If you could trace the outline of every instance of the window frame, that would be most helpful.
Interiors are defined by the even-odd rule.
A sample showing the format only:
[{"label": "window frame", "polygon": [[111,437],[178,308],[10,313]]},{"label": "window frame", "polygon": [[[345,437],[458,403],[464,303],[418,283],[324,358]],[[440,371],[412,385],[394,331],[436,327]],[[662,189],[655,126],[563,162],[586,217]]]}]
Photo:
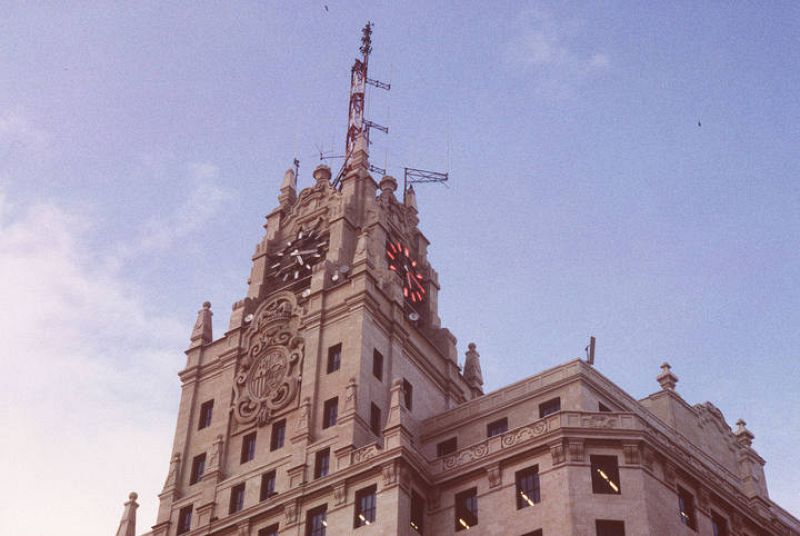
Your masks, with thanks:
[{"label": "window frame", "polygon": [[246,482],[241,482],[230,488],[229,505],[228,515],[232,515],[244,509],[244,502],[246,487]]},{"label": "window frame", "polygon": [[415,491],[412,490],[410,508],[410,527],[420,535],[424,534],[425,503],[425,501],[423,497]]},{"label": "window frame", "polygon": [[373,355],[373,363],[372,370],[373,376],[382,382],[383,378],[383,371],[384,357],[382,353],[378,350],[374,348]]},{"label": "window frame", "polygon": [[697,532],[697,519],[694,496],[691,492],[679,485],[677,488],[678,497],[679,515],[682,524]]},{"label": "window frame", "polygon": [[718,512],[712,509],[711,516],[712,532],[712,536],[729,536],[730,532],[729,531],[728,522],[727,518]]},{"label": "window frame", "polygon": [[316,450],[314,464],[314,479],[324,478],[330,474],[330,447],[325,448],[317,451]]},{"label": "window frame", "polygon": [[541,491],[538,465],[535,465],[515,472],[516,508],[518,510],[532,506],[541,502]]},{"label": "window frame", "polygon": [[342,347],[342,343],[338,343],[328,348],[327,362],[327,366],[326,368],[327,374],[330,374],[339,370],[340,370],[341,365]]},{"label": "window frame", "polygon": [[259,502],[263,501],[277,495],[277,491],[275,491],[277,479],[275,469],[262,473],[259,494]]},{"label": "window frame", "polygon": [[193,457],[190,473],[189,486],[193,485],[200,481],[205,471],[206,453],[204,452]]},{"label": "window frame", "polygon": [[283,448],[285,443],[286,427],[286,418],[273,422],[271,429],[270,442],[270,452]]},{"label": "window frame", "polygon": [[479,524],[479,514],[477,492],[477,486],[455,494],[454,501],[455,505],[454,512],[454,523],[456,532],[474,527]]},{"label": "window frame", "polygon": [[381,435],[382,416],[382,412],[380,408],[375,404],[371,402],[370,413],[370,429],[373,434],[377,436]]},{"label": "window frame", "polygon": [[489,438],[500,435],[505,434],[508,430],[508,417],[504,417],[491,422],[486,425],[486,434],[487,438]]},{"label": "window frame", "polygon": [[[538,407],[539,409],[539,417],[540,419],[561,411],[561,401],[560,396],[541,402]],[[553,406],[557,406],[554,410]]]},{"label": "window frame", "polygon": [[200,407],[200,412],[198,422],[198,430],[201,430],[211,426],[211,424],[213,417],[213,413],[214,399],[210,399],[203,402]]},{"label": "window frame", "polygon": [[193,505],[191,504],[181,508],[178,513],[177,527],[176,532],[177,535],[183,534],[191,530],[191,525],[193,514]]},{"label": "window frame", "polygon": [[338,417],[338,396],[325,401],[323,407],[323,418],[322,429],[330,428],[336,425]]},{"label": "window frame", "polygon": [[[306,513],[306,525],[305,536],[326,536],[326,525],[327,503],[308,510]],[[314,526],[317,516],[320,516],[319,523],[319,527]]]},{"label": "window frame", "polygon": [[404,406],[410,413],[413,409],[413,385],[405,378],[403,378],[403,398]]},{"label": "window frame", "polygon": [[596,536],[625,536],[625,525],[624,521],[620,520],[596,519],[595,524]]},{"label": "window frame", "polygon": [[[600,494],[621,495],[621,481],[619,473],[619,468],[618,457],[614,455],[590,455],[592,490],[593,494]],[[616,490],[613,488],[616,484]]]},{"label": "window frame", "polygon": [[257,435],[257,431],[254,431],[243,436],[242,435],[242,440],[240,456],[240,464],[243,464],[253,460],[255,457]]},{"label": "window frame", "polygon": [[353,528],[356,529],[364,526],[368,526],[375,522],[377,511],[377,485],[374,484],[356,491],[355,498],[354,511]]},{"label": "window frame", "polygon": [[278,536],[279,532],[279,523],[275,523],[269,526],[259,529],[256,536]]},{"label": "window frame", "polygon": [[449,455],[454,453],[458,450],[458,446],[457,435],[437,443],[437,457],[441,457]]}]

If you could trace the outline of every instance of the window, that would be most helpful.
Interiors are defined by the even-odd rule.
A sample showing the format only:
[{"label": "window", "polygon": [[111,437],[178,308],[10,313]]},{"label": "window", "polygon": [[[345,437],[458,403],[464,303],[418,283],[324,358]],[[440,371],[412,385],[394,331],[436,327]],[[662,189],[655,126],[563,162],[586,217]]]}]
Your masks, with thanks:
[{"label": "window", "polygon": [[413,388],[412,384],[405,379],[403,379],[403,386],[404,404],[407,410],[411,411],[413,402]]},{"label": "window", "polygon": [[276,472],[273,470],[266,473],[262,474],[260,491],[260,501],[263,501],[271,497],[276,494],[275,488],[276,482]]},{"label": "window", "polygon": [[527,533],[521,536],[543,536],[543,532],[542,529],[537,529],[537,530]]},{"label": "window", "polygon": [[341,353],[342,347],[341,343],[335,345],[328,348],[327,367],[327,374],[340,370],[341,358]]},{"label": "window", "polygon": [[286,423],[285,419],[273,423],[271,432],[270,443],[270,451],[274,451],[283,447],[284,445],[286,427]]},{"label": "window", "polygon": [[420,534],[424,534],[424,507],[425,509],[424,501],[420,495],[415,492],[412,492],[411,501],[410,524],[411,528]]},{"label": "window", "polygon": [[728,536],[729,533],[726,519],[717,513],[712,511],[712,528],[713,536]]},{"label": "window", "polygon": [[609,412],[613,411],[608,407],[606,406],[601,402],[598,403],[598,408],[599,412]]},{"label": "window", "polygon": [[538,466],[535,466],[516,472],[515,476],[516,486],[516,508],[520,509],[528,507],[540,502],[540,484],[538,470]]},{"label": "window", "polygon": [[276,523],[269,526],[258,530],[257,536],[278,536],[279,525]]},{"label": "window", "polygon": [[376,348],[373,353],[373,374],[378,380],[382,381],[383,369],[383,356]]},{"label": "window", "polygon": [[192,511],[193,509],[192,504],[184,507],[179,510],[177,529],[177,534],[182,534],[187,532],[191,529]]},{"label": "window", "polygon": [[679,510],[681,521],[683,524],[694,530],[697,530],[694,502],[694,497],[686,490],[678,486]]},{"label": "window", "polygon": [[194,457],[192,462],[189,485],[197,483],[203,475],[205,467],[206,458],[206,454],[204,453]]},{"label": "window", "polygon": [[330,459],[330,448],[326,448],[317,452],[315,458],[314,474],[314,478],[320,478],[328,475],[329,471]]},{"label": "window", "polygon": [[354,528],[358,528],[362,526],[369,525],[375,521],[376,515],[376,494],[377,486],[373,485],[356,492],[355,501]]},{"label": "window", "polygon": [[621,490],[619,475],[618,465],[616,456],[608,456],[594,455],[590,456],[592,476],[592,487],[593,493],[600,494],[620,494]]},{"label": "window", "polygon": [[493,437],[505,433],[508,429],[508,422],[507,418],[503,418],[496,421],[492,422],[487,425],[487,437]]},{"label": "window", "polygon": [[596,520],[596,536],[625,536],[624,523],[623,521],[611,520]]},{"label": "window", "polygon": [[372,403],[370,413],[370,428],[373,434],[380,435],[381,431],[382,420],[381,411],[379,407]]},{"label": "window", "polygon": [[323,505],[308,511],[306,515],[306,536],[325,536],[327,524],[326,515],[327,505]]},{"label": "window", "polygon": [[240,459],[240,463],[245,463],[253,459],[255,454],[256,440],[256,432],[252,432],[252,433],[245,435],[242,440],[241,454]]},{"label": "window", "polygon": [[335,397],[326,401],[325,400],[323,411],[323,424],[322,428],[325,429],[331,427],[335,425],[337,420],[338,404],[338,397]]},{"label": "window", "polygon": [[455,495],[455,530],[459,531],[470,528],[478,524],[478,515],[477,488],[473,488]]},{"label": "window", "polygon": [[437,444],[437,457],[440,457],[454,453],[457,449],[457,437],[453,437]]},{"label": "window", "polygon": [[232,514],[242,510],[244,502],[245,487],[245,483],[243,482],[231,488],[229,507],[229,514]]},{"label": "window", "polygon": [[198,429],[203,429],[210,426],[213,412],[214,399],[203,402],[200,409],[200,415],[198,425]]},{"label": "window", "polygon": [[539,406],[539,417],[543,418],[549,415],[560,411],[561,407],[560,400],[560,396],[542,403]]}]

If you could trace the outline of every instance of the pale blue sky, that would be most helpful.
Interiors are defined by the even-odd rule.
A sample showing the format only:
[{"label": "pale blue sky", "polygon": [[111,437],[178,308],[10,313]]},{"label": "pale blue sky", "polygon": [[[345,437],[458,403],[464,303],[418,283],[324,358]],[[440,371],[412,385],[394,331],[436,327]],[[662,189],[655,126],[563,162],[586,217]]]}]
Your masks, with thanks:
[{"label": "pale blue sky", "polygon": [[[115,529],[128,490],[140,491],[139,531],[151,525],[168,465],[184,351],[196,311],[206,298],[214,304],[217,336],[225,330],[231,304],[244,295],[253,247],[262,235],[263,216],[274,207],[280,178],[295,156],[301,159],[301,186],[309,185],[318,147],[341,152],[346,122],[349,72],[365,20],[375,21],[371,77],[392,82],[392,91],[370,93],[369,117],[391,131],[373,135],[372,160],[400,178],[403,166],[451,171],[450,188],[427,186],[417,190],[423,231],[432,243],[429,257],[441,276],[440,316],[458,338],[462,356],[468,341],[477,342],[489,390],[580,355],[590,334],[598,338],[597,368],[637,398],[654,392],[660,363],[667,359],[681,380],[677,388],[690,404],[711,400],[732,424],[742,416],[756,437],[754,446],[766,460],[771,497],[799,515],[798,487],[800,303],[800,126],[800,5],[796,3],[508,2],[321,2],[231,2],[4,3],[0,4],[0,324],[7,334],[0,417],[19,430],[18,439],[0,441],[0,469],[20,486],[0,491],[0,532],[18,535],[108,533]],[[48,517],[38,527],[20,519],[42,513],[29,496],[50,497]]]}]

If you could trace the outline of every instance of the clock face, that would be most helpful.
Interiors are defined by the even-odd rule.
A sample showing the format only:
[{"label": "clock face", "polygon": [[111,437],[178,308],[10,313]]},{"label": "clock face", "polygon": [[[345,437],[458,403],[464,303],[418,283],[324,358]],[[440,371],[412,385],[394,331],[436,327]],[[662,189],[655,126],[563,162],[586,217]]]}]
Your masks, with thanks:
[{"label": "clock face", "polygon": [[406,300],[412,304],[418,304],[424,301],[426,293],[423,276],[417,270],[417,262],[411,257],[411,253],[408,247],[396,240],[387,240],[386,252],[389,268],[399,276],[402,282],[403,294]]},{"label": "clock face", "polygon": [[283,282],[292,282],[306,279],[310,276],[313,265],[323,258],[327,245],[327,238],[320,235],[318,229],[306,230],[301,229],[293,239],[287,241],[282,250],[275,254],[270,259],[269,269],[273,278]]}]

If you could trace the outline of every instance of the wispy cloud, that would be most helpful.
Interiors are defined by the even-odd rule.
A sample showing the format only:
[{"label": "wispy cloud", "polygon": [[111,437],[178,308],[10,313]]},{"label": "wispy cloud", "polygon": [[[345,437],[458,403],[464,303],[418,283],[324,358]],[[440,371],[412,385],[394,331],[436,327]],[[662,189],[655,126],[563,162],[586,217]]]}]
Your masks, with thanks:
[{"label": "wispy cloud", "polygon": [[523,14],[512,28],[510,37],[506,44],[505,56],[507,65],[512,68],[521,70],[527,75],[538,81],[538,89],[546,92],[552,96],[562,96],[571,93],[591,77],[607,71],[611,64],[611,57],[598,46],[587,45],[581,41],[580,23],[570,20],[563,20],[544,7],[536,7]]},{"label": "wispy cloud", "polygon": [[[116,526],[130,483],[139,483],[144,500],[140,511],[142,519],[155,520],[156,497],[162,483],[169,457],[168,442],[174,427],[175,400],[162,393],[175,393],[175,373],[183,363],[180,350],[187,344],[187,327],[171,315],[154,310],[140,299],[135,286],[106,263],[98,262],[104,253],[87,249],[87,238],[96,223],[49,201],[27,206],[12,206],[0,190],[0,328],[4,336],[0,360],[0,419],[6,430],[0,443],[0,471],[6,482],[14,482],[14,490],[0,501],[0,533],[24,536],[55,533],[71,535],[109,533]],[[223,194],[205,181],[217,173],[212,167],[200,166],[195,170],[200,185],[175,215],[164,220],[173,225],[173,233],[163,238],[160,246],[174,239],[181,214],[196,218],[179,228],[176,234],[186,236],[216,205]],[[42,506],[30,497],[49,497],[43,517]],[[208,195],[217,199],[208,206]]]}]

